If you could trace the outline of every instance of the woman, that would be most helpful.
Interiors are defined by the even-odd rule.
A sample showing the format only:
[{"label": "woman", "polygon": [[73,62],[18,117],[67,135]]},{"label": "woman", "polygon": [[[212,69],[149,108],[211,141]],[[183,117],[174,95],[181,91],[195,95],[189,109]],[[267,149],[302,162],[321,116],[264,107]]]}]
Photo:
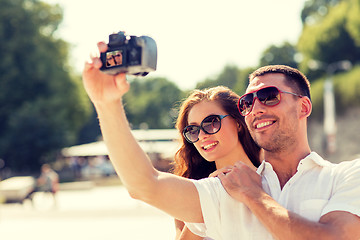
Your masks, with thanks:
[{"label": "woman", "polygon": [[[174,173],[180,176],[193,179],[199,179],[207,177],[216,171],[216,169],[222,169],[228,166],[232,166],[236,161],[241,160],[249,165],[257,168],[260,164],[259,157],[260,149],[253,141],[242,117],[237,108],[237,104],[239,96],[226,87],[221,86],[203,90],[194,90],[190,96],[182,103],[176,125],[177,129],[182,133],[182,147],[176,152],[175,160]],[[214,135],[218,141],[217,143],[211,143],[206,149],[201,146],[206,146],[204,143],[200,146],[200,133],[198,124],[193,124],[196,117],[200,114],[199,119],[206,115],[206,120],[201,122],[205,130],[210,129],[210,135]],[[175,220],[176,230],[176,239],[204,239],[190,232],[182,221]],[[221,125],[223,120],[230,117],[232,123],[235,127],[234,131],[227,133],[225,128],[230,127]],[[222,119],[213,114],[216,108],[220,108],[226,113]],[[224,156],[214,154],[221,148]],[[227,142],[220,142],[222,133]],[[219,149],[211,149],[216,146]],[[211,131],[215,129],[219,132]]]}]

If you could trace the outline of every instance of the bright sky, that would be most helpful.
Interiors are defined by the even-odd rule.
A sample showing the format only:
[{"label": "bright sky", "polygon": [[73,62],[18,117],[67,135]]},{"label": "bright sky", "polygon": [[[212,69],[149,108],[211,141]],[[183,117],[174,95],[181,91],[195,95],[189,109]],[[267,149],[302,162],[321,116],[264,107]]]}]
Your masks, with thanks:
[{"label": "bright sky", "polygon": [[174,82],[182,89],[191,89],[195,87],[196,83],[219,74],[226,64],[233,64],[241,68],[257,65],[263,51],[272,44],[280,45],[285,41],[296,43],[302,28],[300,16],[305,0],[253,0],[249,1],[239,0],[184,0],[177,2],[170,0],[103,0],[99,1],[91,0],[84,1],[64,0],[43,0],[52,4],[58,3],[64,8],[64,20],[58,32],[60,37],[72,44],[71,60],[77,71],[81,72],[84,62],[92,51],[96,51],[96,43],[101,40],[108,41],[108,35],[119,30],[125,30],[128,35],[149,35],[157,42],[158,56],[157,71],[148,76],[160,76],[165,77]]}]

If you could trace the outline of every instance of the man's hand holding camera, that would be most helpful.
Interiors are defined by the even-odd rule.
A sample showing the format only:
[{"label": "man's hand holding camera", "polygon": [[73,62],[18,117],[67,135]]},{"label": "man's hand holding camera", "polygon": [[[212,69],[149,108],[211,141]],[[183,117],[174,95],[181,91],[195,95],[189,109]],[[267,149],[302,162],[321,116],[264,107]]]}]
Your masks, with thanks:
[{"label": "man's hand holding camera", "polygon": [[[83,82],[86,90],[90,98],[94,103],[94,104],[103,102],[106,103],[119,101],[124,94],[129,90],[129,84],[126,80],[126,76],[125,73],[120,73],[116,75],[112,75],[99,71],[103,64],[99,57],[91,57],[91,59],[89,62],[85,63],[85,67],[83,73]],[[106,43],[102,42],[98,42],[98,46],[100,53],[106,52],[108,48]]]},{"label": "man's hand holding camera", "polygon": [[100,58],[103,64],[100,70],[112,75],[115,75],[119,73],[126,73],[130,75],[134,75],[145,76],[150,72],[156,70],[157,60],[157,46],[155,41],[151,37],[145,36],[139,36],[141,37],[125,35],[125,32],[120,31],[120,32],[109,35],[109,39],[108,48],[105,52],[101,52]]},{"label": "man's hand holding camera", "polygon": [[151,38],[146,36],[135,37],[137,36],[126,36],[124,32],[114,33],[109,35],[109,43],[101,42],[98,43],[98,48],[100,53],[100,57],[91,57],[91,61],[86,63],[83,73],[83,80],[85,88],[92,102],[97,103],[107,103],[120,101],[121,97],[130,89],[129,83],[126,80],[126,74],[131,75],[137,75],[144,76],[148,74],[148,72],[156,70],[157,60],[157,49],[155,41]]}]

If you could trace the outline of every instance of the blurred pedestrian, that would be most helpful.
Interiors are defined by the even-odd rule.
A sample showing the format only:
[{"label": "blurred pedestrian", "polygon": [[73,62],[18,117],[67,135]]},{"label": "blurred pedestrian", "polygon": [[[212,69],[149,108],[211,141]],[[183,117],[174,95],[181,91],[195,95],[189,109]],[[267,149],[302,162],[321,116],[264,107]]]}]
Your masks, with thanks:
[{"label": "blurred pedestrian", "polygon": [[51,193],[51,194],[53,198],[55,206],[56,204],[56,193],[58,192],[59,188],[59,178],[57,173],[51,168],[49,164],[43,164],[41,168],[41,173],[38,179],[37,180],[37,189],[36,191],[40,192]]}]

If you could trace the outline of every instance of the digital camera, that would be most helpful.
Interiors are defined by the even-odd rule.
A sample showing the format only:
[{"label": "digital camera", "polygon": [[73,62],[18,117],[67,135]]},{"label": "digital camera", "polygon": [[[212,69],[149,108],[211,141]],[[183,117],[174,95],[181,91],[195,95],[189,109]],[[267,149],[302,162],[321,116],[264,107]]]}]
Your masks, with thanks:
[{"label": "digital camera", "polygon": [[141,37],[125,35],[121,30],[120,32],[109,35],[109,39],[108,48],[107,52],[101,53],[100,58],[102,62],[102,66],[100,70],[108,74],[115,75],[122,72],[127,74],[134,75],[146,76],[150,72],[156,70],[157,60],[157,48],[156,43],[151,37],[145,36],[139,36]]}]

